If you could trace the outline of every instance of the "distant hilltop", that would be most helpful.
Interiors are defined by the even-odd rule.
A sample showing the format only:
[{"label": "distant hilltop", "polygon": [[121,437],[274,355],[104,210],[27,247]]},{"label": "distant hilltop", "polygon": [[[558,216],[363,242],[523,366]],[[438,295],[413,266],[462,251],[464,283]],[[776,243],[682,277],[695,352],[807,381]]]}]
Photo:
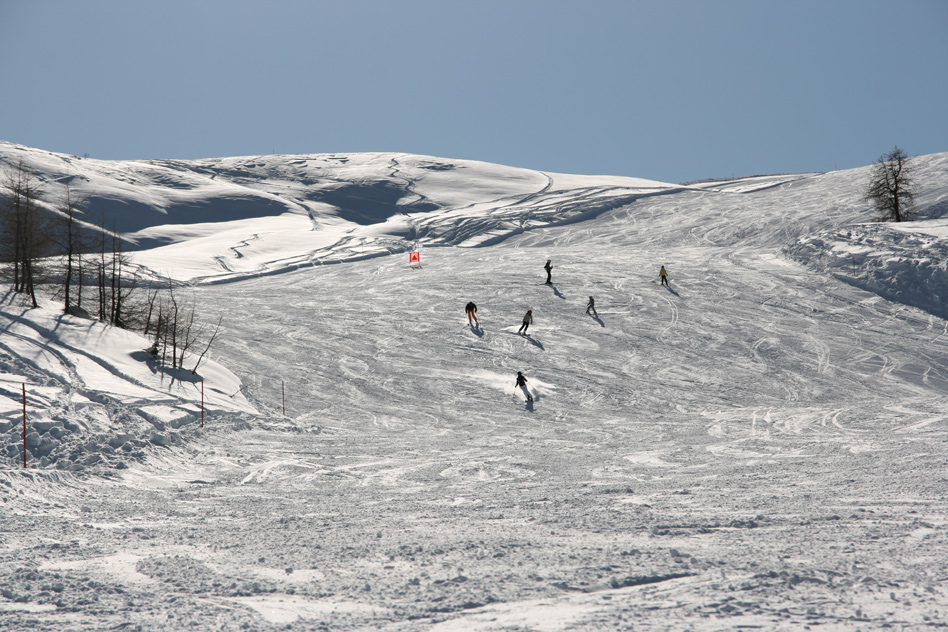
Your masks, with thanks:
[{"label": "distant hilltop", "polygon": [[530,205],[541,217],[560,207],[556,194],[579,187],[589,191],[590,202],[594,204],[644,189],[667,188],[674,186],[635,178],[600,176],[565,176],[481,162],[394,153],[276,155],[188,160],[100,160],[61,154],[0,141],[0,170],[21,163],[46,183],[46,199],[52,207],[63,195],[63,185],[69,184],[73,195],[87,199],[85,210],[91,221],[122,233],[137,250],[188,239],[192,231],[164,231],[160,236],[148,230],[157,226],[208,224],[277,216],[288,213],[304,216],[319,224],[349,223],[353,227],[383,224],[395,216],[413,216],[440,211],[462,211],[466,209],[511,207],[533,199],[544,203]]}]

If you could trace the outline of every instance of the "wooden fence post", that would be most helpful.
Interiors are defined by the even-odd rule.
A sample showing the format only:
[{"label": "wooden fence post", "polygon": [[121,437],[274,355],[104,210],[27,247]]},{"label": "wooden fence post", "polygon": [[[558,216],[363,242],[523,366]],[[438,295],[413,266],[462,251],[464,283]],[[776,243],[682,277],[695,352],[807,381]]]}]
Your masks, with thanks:
[{"label": "wooden fence post", "polygon": [[26,406],[26,399],[25,382],[22,386],[23,418],[23,429],[22,433],[23,443],[23,467],[27,469],[27,429]]}]

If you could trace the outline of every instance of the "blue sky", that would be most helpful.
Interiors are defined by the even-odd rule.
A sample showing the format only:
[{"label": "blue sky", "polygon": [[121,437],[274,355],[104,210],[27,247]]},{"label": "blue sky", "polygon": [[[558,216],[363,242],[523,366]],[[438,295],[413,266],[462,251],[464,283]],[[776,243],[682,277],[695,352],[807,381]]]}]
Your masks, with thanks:
[{"label": "blue sky", "polygon": [[818,171],[867,165],[897,144],[913,155],[948,151],[948,0],[624,0],[375,0],[161,0],[0,0],[0,74],[5,80],[0,106],[0,139],[55,151],[104,159],[188,158],[279,153],[394,151],[479,160],[554,172],[637,176],[672,181],[764,173]]}]

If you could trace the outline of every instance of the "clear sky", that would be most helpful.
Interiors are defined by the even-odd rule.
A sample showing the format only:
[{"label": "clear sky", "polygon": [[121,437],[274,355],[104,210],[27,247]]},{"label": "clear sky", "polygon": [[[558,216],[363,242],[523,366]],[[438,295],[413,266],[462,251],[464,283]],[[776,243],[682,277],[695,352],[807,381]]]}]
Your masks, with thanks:
[{"label": "clear sky", "polygon": [[831,170],[868,165],[897,144],[911,155],[948,151],[948,0],[80,0],[0,0],[0,139],[60,152],[106,159],[187,158],[285,153],[392,151],[479,160],[554,172],[637,176],[675,182],[732,175]]}]

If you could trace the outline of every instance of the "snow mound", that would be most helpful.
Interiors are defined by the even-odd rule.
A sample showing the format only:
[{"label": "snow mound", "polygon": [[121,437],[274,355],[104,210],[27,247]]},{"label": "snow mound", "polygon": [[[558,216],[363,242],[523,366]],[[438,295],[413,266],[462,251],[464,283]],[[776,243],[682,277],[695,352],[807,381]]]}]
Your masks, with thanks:
[{"label": "snow mound", "polygon": [[930,220],[905,224],[864,224],[801,238],[784,250],[787,254],[813,268],[827,272],[842,280],[892,301],[918,308],[944,319],[948,319],[948,220]]},{"label": "snow mound", "polygon": [[226,419],[230,422],[255,416],[257,412],[243,395],[239,378],[212,360],[202,364],[198,373],[160,367],[144,350],[150,342],[140,335],[98,322],[58,313],[58,305],[47,304],[35,310],[20,306],[18,296],[8,292],[0,302],[0,419],[0,462],[11,468],[23,463],[23,399],[25,394],[27,419],[25,444],[29,466],[74,471],[95,467],[125,469],[130,462],[143,459],[149,446],[166,447],[184,445],[186,435],[199,432],[203,415],[205,421]]}]

